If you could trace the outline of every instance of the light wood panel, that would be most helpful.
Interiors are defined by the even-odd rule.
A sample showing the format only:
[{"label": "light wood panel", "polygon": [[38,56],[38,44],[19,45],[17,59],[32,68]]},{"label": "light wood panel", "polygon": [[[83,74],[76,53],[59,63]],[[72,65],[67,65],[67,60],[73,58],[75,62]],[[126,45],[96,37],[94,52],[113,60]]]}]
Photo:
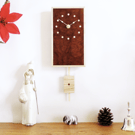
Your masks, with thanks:
[{"label": "light wood panel", "polygon": [[64,92],[67,93],[74,93],[74,76],[64,76]]},{"label": "light wood panel", "polygon": [[0,135],[135,135],[135,132],[126,132],[121,130],[121,128],[123,124],[121,123],[114,123],[110,126],[101,126],[96,123],[80,123],[77,125],[70,125],[70,126],[63,123],[45,123],[37,124],[32,127],[28,127],[24,126],[21,124],[11,124],[7,123],[9,124],[0,124]]}]

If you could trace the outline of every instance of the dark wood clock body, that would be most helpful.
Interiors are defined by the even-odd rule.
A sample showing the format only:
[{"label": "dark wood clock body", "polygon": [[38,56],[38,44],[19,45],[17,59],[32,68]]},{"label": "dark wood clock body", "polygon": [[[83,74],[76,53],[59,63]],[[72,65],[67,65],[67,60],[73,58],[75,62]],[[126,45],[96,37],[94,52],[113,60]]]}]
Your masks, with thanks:
[{"label": "dark wood clock body", "polygon": [[[63,65],[72,66],[83,66],[84,64],[84,8],[53,8],[53,65],[60,66],[65,66]],[[66,24],[70,24],[70,28],[68,29]]]}]

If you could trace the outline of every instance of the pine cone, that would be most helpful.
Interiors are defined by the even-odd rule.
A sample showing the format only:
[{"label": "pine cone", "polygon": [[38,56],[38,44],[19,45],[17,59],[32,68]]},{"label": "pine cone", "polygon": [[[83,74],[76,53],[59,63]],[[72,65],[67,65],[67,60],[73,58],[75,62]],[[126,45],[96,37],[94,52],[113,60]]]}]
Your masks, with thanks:
[{"label": "pine cone", "polygon": [[100,110],[99,109],[98,117],[98,121],[100,125],[107,126],[111,125],[113,123],[112,119],[113,121],[113,116],[111,112],[110,113],[111,109],[105,107],[103,108]]}]

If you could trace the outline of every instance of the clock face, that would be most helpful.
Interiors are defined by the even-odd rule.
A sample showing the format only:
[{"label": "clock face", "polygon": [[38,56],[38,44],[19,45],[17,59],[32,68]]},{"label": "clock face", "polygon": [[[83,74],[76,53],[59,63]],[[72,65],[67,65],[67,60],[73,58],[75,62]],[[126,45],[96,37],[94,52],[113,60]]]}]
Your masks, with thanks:
[{"label": "clock face", "polygon": [[66,66],[64,65],[71,66],[83,66],[84,64],[84,9],[82,8],[53,8],[53,65],[62,66]]}]

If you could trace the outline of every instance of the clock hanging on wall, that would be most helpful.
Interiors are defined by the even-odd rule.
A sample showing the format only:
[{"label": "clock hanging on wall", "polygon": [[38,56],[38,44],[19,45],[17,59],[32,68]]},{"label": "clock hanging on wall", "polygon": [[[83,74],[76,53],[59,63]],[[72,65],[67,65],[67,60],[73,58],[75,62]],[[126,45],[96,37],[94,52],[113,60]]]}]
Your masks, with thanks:
[{"label": "clock hanging on wall", "polygon": [[84,8],[52,8],[52,64],[53,66],[66,67],[81,67],[85,66],[84,57]]}]

